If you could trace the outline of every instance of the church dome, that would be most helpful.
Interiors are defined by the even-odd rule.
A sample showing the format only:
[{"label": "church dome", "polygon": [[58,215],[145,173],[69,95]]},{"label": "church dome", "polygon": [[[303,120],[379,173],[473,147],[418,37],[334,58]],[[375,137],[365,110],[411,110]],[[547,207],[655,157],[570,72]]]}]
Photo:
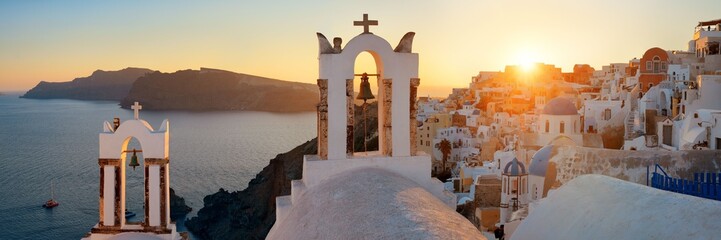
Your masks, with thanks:
[{"label": "church dome", "polygon": [[414,181],[395,173],[377,168],[362,168],[345,172],[330,180],[326,180],[308,190],[294,200],[286,218],[275,224],[266,239],[368,239],[486,239],[474,225]]},{"label": "church dome", "polygon": [[518,176],[522,175],[526,175],[529,173],[527,173],[525,165],[516,158],[515,158],[505,166],[503,171],[503,175]]},{"label": "church dome", "polygon": [[547,145],[535,153],[532,158],[529,168],[529,174],[535,176],[545,177],[548,164],[550,160],[552,151],[553,145]]},{"label": "church dome", "polygon": [[578,115],[578,110],[572,102],[565,98],[558,97],[553,99],[547,103],[544,107],[542,114],[551,115]]}]

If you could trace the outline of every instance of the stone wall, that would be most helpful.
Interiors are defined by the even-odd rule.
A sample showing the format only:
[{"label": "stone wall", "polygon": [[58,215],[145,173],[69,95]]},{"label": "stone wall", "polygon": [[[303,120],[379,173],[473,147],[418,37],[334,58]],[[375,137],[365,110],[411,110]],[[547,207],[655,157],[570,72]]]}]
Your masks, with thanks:
[{"label": "stone wall", "polygon": [[479,185],[475,185],[475,194],[474,198],[476,202],[476,207],[481,208],[495,207],[496,208],[500,207],[501,197],[501,180],[496,178],[491,179],[480,179]]},{"label": "stone wall", "polygon": [[647,180],[647,166],[651,167],[650,172],[654,171],[655,164],[659,164],[670,176],[692,179],[695,172],[721,172],[721,151],[711,150],[681,151],[676,152],[651,150],[647,151],[630,151],[589,148],[570,146],[555,146],[548,166],[547,177],[555,178],[554,188],[563,184],[578,176],[586,174],[599,174],[645,185]]}]

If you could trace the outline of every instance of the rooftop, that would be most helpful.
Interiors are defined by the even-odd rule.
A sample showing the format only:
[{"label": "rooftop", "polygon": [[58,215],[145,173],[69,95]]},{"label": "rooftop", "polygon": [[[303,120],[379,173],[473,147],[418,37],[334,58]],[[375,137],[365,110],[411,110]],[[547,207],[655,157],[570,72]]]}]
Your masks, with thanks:
[{"label": "rooftop", "polygon": [[267,239],[485,239],[481,233],[466,219],[431,194],[415,182],[397,174],[376,168],[365,168],[350,171],[340,175],[332,181],[322,182],[309,190],[293,202],[294,206],[285,219],[276,225]]},{"label": "rooftop", "polygon": [[544,107],[542,114],[551,115],[575,115],[579,113],[576,107],[572,102],[565,98],[558,97],[553,99],[547,103]]},{"label": "rooftop", "polygon": [[716,20],[705,21],[699,22],[698,27],[704,26],[708,26],[715,25],[721,23],[721,19],[714,19]]}]

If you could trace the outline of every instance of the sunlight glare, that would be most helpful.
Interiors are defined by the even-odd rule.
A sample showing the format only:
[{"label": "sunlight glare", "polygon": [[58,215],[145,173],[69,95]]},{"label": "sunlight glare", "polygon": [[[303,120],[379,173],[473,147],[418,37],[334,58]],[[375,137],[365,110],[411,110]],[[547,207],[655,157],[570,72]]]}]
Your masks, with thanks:
[{"label": "sunlight glare", "polygon": [[534,52],[527,50],[522,50],[516,54],[516,58],[515,61],[523,70],[527,72],[533,70],[535,64],[538,60],[537,56],[536,56],[535,52]]}]

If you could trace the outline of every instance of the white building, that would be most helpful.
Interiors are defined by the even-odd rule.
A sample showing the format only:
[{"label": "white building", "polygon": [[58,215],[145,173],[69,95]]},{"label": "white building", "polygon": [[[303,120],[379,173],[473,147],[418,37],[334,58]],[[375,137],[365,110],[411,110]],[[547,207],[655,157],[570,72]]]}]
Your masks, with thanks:
[{"label": "white building", "polygon": [[[433,150],[434,157],[437,159],[442,159],[443,155],[439,146],[442,140],[448,140],[451,144],[452,148],[448,161],[454,163],[461,163],[469,161],[473,157],[480,153],[480,149],[476,147],[476,140],[473,136],[468,127],[450,127],[448,128],[438,129],[434,140],[433,141],[433,146],[437,146]],[[448,164],[446,167],[450,167]]]},{"label": "white building", "polygon": [[581,129],[581,124],[580,115],[576,107],[572,102],[565,98],[555,98],[547,103],[542,113],[539,117],[537,125],[538,141],[537,139],[536,145],[543,146],[548,145],[558,140],[565,139],[571,141],[574,145],[583,146],[583,141],[584,141]]},{"label": "white building", "polygon": [[624,100],[612,100],[608,99],[604,100],[595,99],[591,100],[584,101],[583,111],[584,121],[584,127],[583,131],[591,133],[602,131],[611,122],[612,118],[618,114],[622,113],[622,105],[624,104]]}]

